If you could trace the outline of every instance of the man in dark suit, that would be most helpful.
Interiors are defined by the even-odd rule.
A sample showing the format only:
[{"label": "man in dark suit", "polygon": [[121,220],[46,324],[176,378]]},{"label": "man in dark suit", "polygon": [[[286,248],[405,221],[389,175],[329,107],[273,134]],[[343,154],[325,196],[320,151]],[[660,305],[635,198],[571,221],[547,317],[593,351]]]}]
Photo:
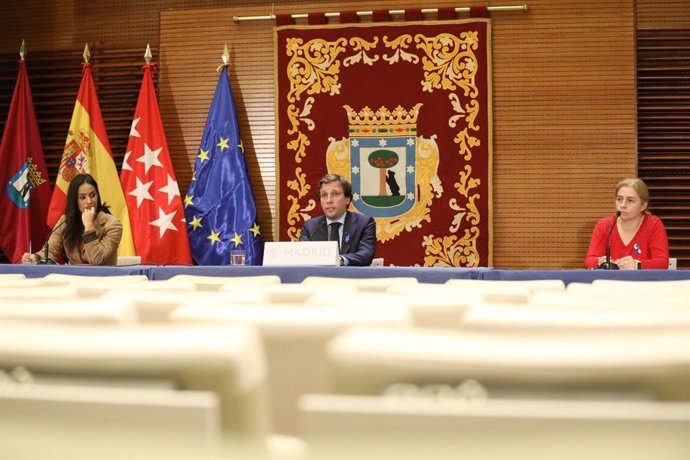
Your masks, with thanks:
[{"label": "man in dark suit", "polygon": [[301,241],[322,241],[339,240],[341,265],[358,266],[366,266],[370,265],[374,257],[376,249],[376,223],[372,217],[357,213],[352,213],[346,210],[353,199],[352,186],[346,179],[339,175],[328,174],[321,179],[317,190],[317,197],[320,202],[324,215],[310,219],[303,226],[300,238]]}]

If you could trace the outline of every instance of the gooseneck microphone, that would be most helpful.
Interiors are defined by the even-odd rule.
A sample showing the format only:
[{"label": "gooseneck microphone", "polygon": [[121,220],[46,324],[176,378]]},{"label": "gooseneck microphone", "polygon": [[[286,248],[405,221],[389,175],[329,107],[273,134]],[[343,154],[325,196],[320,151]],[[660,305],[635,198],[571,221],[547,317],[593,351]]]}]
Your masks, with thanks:
[{"label": "gooseneck microphone", "polygon": [[610,255],[610,249],[611,251],[610,243],[610,239],[612,232],[616,225],[617,221],[621,214],[621,210],[616,212],[616,217],[613,222],[607,236],[606,243],[606,247],[605,262],[601,263],[598,269],[611,270],[618,270],[619,268],[617,264],[611,262]]},{"label": "gooseneck microphone", "polygon": [[324,217],[324,220],[320,222],[320,224],[316,226],[316,227],[313,232],[309,235],[309,241],[314,241],[313,239],[318,232],[321,228],[326,226],[326,220]]},{"label": "gooseneck microphone", "polygon": [[67,216],[61,223],[57,225],[49,232],[45,242],[44,251],[44,259],[37,262],[39,264],[55,264],[57,263],[49,258],[49,240],[53,233],[63,225],[71,219],[71,216]]}]

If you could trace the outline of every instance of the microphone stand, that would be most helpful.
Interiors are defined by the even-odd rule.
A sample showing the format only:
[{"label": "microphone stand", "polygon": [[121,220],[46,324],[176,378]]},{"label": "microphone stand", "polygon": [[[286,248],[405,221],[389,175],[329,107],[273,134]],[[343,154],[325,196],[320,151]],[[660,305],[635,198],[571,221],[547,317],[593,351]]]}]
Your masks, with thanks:
[{"label": "microphone stand", "polygon": [[617,223],[617,220],[621,214],[620,210],[616,212],[616,217],[609,231],[606,242],[606,246],[605,261],[597,268],[605,270],[618,270],[619,268],[617,264],[611,262],[610,253],[611,248],[610,247],[610,238],[613,230]]},{"label": "microphone stand", "polygon": [[70,220],[70,217],[66,217],[63,221],[52,229],[47,236],[44,248],[44,256],[43,260],[38,260],[37,264],[53,265],[57,263],[49,258],[49,240],[53,233],[68,221]]}]

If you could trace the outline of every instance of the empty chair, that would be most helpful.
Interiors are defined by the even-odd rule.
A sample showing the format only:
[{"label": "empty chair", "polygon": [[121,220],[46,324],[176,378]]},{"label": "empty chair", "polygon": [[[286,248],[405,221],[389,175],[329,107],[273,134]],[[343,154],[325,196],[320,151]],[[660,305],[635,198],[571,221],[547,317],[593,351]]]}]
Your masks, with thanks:
[{"label": "empty chair", "polygon": [[[352,292],[357,290],[355,286],[346,284],[337,287],[337,291],[334,291],[333,285],[313,284],[306,285],[302,284],[289,284],[264,285],[260,284],[251,286],[251,291],[263,293],[267,296],[270,303],[283,304],[297,304],[302,303],[317,293],[326,292]],[[227,284],[220,287],[219,292],[244,292],[247,290],[246,286],[239,284]]]},{"label": "empty chair", "polygon": [[18,278],[4,279],[0,278],[0,288],[29,288],[34,287],[41,286],[45,285],[43,278]]},{"label": "empty chair", "polygon": [[38,286],[10,287],[3,287],[0,290],[0,301],[8,301],[13,299],[20,300],[42,300],[47,301],[63,299],[75,299],[79,296],[77,290],[74,286],[59,285],[61,286],[43,284]]},{"label": "empty chair", "polygon": [[309,305],[350,305],[367,306],[372,309],[385,305],[392,305],[408,308],[413,324],[418,327],[449,328],[457,329],[461,324],[461,319],[467,309],[475,302],[481,299],[481,295],[451,295],[438,287],[436,290],[424,293],[413,289],[409,291],[417,293],[399,294],[393,289],[393,293],[367,292],[355,291],[335,294],[326,292],[314,294],[305,303]]},{"label": "empty chair", "polygon": [[79,385],[99,385],[142,388],[172,388],[182,391],[207,391],[215,393],[219,401],[222,431],[225,435],[259,439],[263,443],[270,426],[266,388],[266,372],[264,351],[256,331],[246,326],[201,326],[129,329],[97,327],[66,327],[0,323],[0,369],[7,371],[22,367],[36,384],[68,383]]},{"label": "empty chair", "polygon": [[505,284],[501,281],[468,280],[460,279],[452,279],[443,284],[443,290],[449,295],[460,296],[482,296],[486,301],[495,302],[527,303],[534,289],[525,284],[509,282]]},{"label": "empty chair", "polygon": [[220,446],[222,438],[218,397],[215,393],[198,391],[180,391],[169,388],[130,388],[65,384],[60,385],[13,382],[11,372],[7,381],[0,385],[0,417],[3,421],[3,434],[0,445],[7,456],[13,458],[97,458],[101,459],[142,458],[207,458],[205,452],[212,452]]},{"label": "empty chair", "polygon": [[597,289],[605,289],[611,292],[652,292],[675,293],[690,297],[690,280],[644,281],[624,280],[596,279],[592,283],[592,288]]},{"label": "empty chair", "polygon": [[690,296],[680,295],[673,292],[633,292],[613,293],[596,289],[579,288],[563,292],[537,292],[530,299],[528,303],[529,307],[586,309],[591,310],[595,309],[604,310],[649,310],[676,309],[690,309]]},{"label": "empty chair", "polygon": [[520,280],[488,280],[466,279],[449,279],[445,284],[449,286],[483,290],[502,289],[509,287],[526,287],[532,293],[538,291],[562,291],[566,288],[563,280],[557,279]]},{"label": "empty chair", "polygon": [[344,284],[354,286],[359,290],[368,291],[386,291],[390,286],[415,284],[419,281],[414,277],[400,277],[366,278],[348,278],[334,277],[308,276],[303,280],[301,284],[306,285],[320,285],[322,286],[335,285],[339,286]]},{"label": "empty chair", "polygon": [[[646,329],[685,328],[690,335],[690,308],[652,309],[636,310],[586,309],[571,307],[526,307],[522,305],[485,304],[475,304],[466,311],[461,320],[463,329],[517,331],[542,331],[549,332],[560,331],[609,330],[613,332],[625,329]],[[685,302],[690,306],[690,300]]]},{"label": "empty chair", "polygon": [[405,459],[489,459],[550,460],[554,458],[567,458],[573,460],[608,460],[612,459],[643,460],[658,458],[669,460],[685,460],[690,449],[690,404],[641,401],[618,401],[472,400],[462,395],[455,396],[453,388],[441,394],[424,394],[423,390],[413,395],[358,396],[346,395],[305,395],[299,402],[304,437],[314,458],[341,460],[360,458]]},{"label": "empty chair", "polygon": [[111,292],[128,292],[139,291],[160,292],[164,293],[171,292],[192,292],[196,291],[196,285],[191,282],[150,281],[129,283],[125,281],[119,281],[116,279],[101,280],[100,278],[95,278],[91,280],[81,280],[67,285],[76,288],[78,297],[98,297]]},{"label": "empty chair", "polygon": [[690,397],[690,364],[687,347],[687,329],[673,328],[659,330],[586,331],[579,334],[564,334],[560,331],[536,334],[529,331],[490,332],[413,330],[368,328],[346,330],[329,344],[327,351],[334,386],[338,393],[361,394],[379,394],[390,385],[398,383],[457,385],[469,379],[477,381],[488,390],[489,397],[524,396],[546,398],[560,397],[627,398],[648,398],[664,400],[688,401]]},{"label": "empty chair", "polygon": [[147,275],[128,275],[96,276],[75,275],[63,273],[50,273],[43,277],[46,284],[56,285],[64,285],[79,282],[92,282],[97,279],[99,282],[103,283],[110,281],[117,283],[125,283],[144,282],[148,281]]},{"label": "empty chair", "polygon": [[171,321],[187,323],[240,324],[252,325],[259,330],[265,346],[269,369],[273,418],[277,432],[287,434],[297,434],[297,415],[296,400],[298,396],[310,392],[325,392],[330,390],[324,348],[327,342],[347,328],[359,325],[372,325],[396,327],[408,326],[410,322],[408,310],[403,306],[379,306],[373,308],[365,305],[329,306],[276,304],[272,305],[200,305],[196,304],[182,307],[171,314]]},{"label": "empty chair", "polygon": [[197,290],[217,290],[226,285],[239,285],[243,286],[262,285],[272,285],[281,283],[280,277],[276,275],[238,276],[234,277],[226,276],[206,276],[196,275],[180,274],[172,277],[167,281],[174,282],[178,281],[186,283],[190,282],[196,285]]},{"label": "empty chair", "polygon": [[32,296],[27,299],[5,299],[0,306],[0,321],[42,322],[52,324],[62,323],[69,324],[88,324],[95,325],[99,324],[132,327],[138,325],[138,316],[133,304],[129,302],[99,299],[95,301],[84,299],[37,299]]},{"label": "empty chair", "polygon": [[401,294],[405,295],[412,294],[423,294],[444,292],[447,288],[446,284],[432,283],[422,283],[418,282],[409,284],[403,283],[389,286],[386,292],[394,294]]},{"label": "empty chair", "polygon": [[171,313],[178,308],[184,305],[221,305],[244,304],[265,304],[269,303],[268,295],[260,292],[248,291],[221,292],[217,291],[166,291],[146,289],[135,289],[131,290],[111,290],[99,298],[117,302],[129,302],[137,312],[140,323],[163,323],[168,321]]}]

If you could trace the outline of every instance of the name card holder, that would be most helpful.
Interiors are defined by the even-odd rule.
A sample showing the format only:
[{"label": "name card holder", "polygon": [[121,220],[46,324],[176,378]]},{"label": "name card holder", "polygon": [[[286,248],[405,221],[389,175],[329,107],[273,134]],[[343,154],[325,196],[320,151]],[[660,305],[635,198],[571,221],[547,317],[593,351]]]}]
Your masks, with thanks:
[{"label": "name card holder", "polygon": [[336,241],[298,241],[294,242],[265,242],[264,249],[263,266],[339,266],[340,264],[338,245]]}]

